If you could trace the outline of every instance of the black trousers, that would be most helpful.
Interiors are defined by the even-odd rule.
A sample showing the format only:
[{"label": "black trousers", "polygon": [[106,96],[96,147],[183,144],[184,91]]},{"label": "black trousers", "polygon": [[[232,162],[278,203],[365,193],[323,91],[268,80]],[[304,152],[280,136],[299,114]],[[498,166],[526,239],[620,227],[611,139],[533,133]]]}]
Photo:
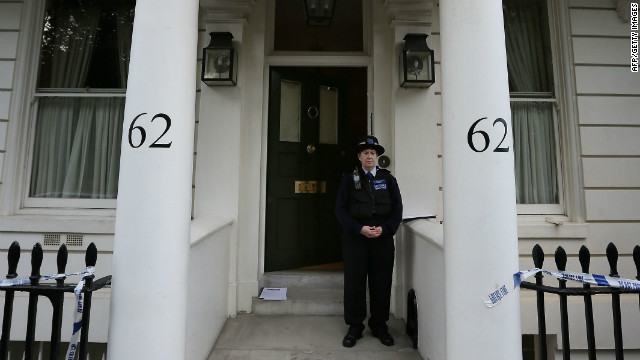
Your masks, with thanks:
[{"label": "black trousers", "polygon": [[358,234],[356,237],[344,236],[342,240],[343,250],[344,276],[344,321],[354,329],[364,330],[364,321],[367,315],[366,296],[366,288],[368,279],[370,308],[371,315],[367,325],[373,330],[387,330],[386,322],[389,318],[390,298],[395,250],[393,236],[382,236],[375,239],[370,239]]}]

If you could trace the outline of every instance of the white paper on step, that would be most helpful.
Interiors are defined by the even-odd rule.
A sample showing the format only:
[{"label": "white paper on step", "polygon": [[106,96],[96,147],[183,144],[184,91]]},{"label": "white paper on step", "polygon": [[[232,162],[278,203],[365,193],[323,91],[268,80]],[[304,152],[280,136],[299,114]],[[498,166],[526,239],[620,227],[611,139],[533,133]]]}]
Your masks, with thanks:
[{"label": "white paper on step", "polygon": [[284,288],[264,288],[259,298],[265,300],[286,300],[287,298],[286,297],[287,289],[286,287]]}]

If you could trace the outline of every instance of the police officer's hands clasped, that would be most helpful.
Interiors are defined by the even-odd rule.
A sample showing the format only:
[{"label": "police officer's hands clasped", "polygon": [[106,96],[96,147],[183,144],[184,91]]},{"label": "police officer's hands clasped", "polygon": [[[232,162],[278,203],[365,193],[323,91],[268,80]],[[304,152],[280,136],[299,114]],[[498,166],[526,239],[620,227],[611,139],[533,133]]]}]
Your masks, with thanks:
[{"label": "police officer's hands clasped", "polygon": [[376,238],[382,235],[382,227],[378,226],[377,227],[371,226],[363,226],[360,232],[363,235],[368,238]]}]

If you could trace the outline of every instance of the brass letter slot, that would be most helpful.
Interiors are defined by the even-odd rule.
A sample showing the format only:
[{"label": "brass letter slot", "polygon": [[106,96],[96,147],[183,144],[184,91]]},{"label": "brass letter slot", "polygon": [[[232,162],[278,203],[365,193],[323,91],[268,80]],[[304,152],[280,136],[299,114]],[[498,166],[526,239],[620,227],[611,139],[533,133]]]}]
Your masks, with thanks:
[{"label": "brass letter slot", "polygon": [[326,193],[326,181],[295,181],[295,194],[304,193]]}]

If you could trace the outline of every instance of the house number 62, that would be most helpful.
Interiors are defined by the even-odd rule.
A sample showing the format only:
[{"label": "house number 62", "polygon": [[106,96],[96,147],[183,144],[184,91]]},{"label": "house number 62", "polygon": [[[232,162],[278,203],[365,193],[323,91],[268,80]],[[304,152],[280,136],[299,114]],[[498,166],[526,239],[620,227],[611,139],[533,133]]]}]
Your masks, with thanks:
[{"label": "house number 62", "polygon": [[[467,135],[467,141],[469,146],[473,151],[478,152],[482,152],[486,151],[490,144],[490,138],[488,133],[484,131],[480,130],[475,130],[476,126],[483,120],[487,119],[486,116],[475,121],[470,128]],[[500,142],[493,152],[509,152],[509,147],[503,147],[501,146],[505,139],[507,135],[507,122],[502,118],[497,118],[493,123],[494,128],[497,123],[501,123],[503,125],[504,131],[502,138]],[[476,134],[482,135],[483,141],[483,148],[477,148],[473,140]]]},{"label": "house number 62", "polygon": [[[146,139],[146,133],[145,129],[141,126],[135,124],[138,119],[142,116],[148,113],[141,113],[134,118],[129,128],[128,135],[128,139],[129,143],[132,148],[137,148],[141,147],[144,143]],[[157,113],[151,120],[151,122],[157,118],[161,118],[165,120],[166,127],[164,131],[153,143],[148,146],[151,148],[169,148],[173,142],[163,143],[159,142],[162,137],[166,134],[171,126],[171,120],[169,116],[162,113]],[[140,139],[138,143],[134,145],[133,138],[134,131],[140,133]]]}]

